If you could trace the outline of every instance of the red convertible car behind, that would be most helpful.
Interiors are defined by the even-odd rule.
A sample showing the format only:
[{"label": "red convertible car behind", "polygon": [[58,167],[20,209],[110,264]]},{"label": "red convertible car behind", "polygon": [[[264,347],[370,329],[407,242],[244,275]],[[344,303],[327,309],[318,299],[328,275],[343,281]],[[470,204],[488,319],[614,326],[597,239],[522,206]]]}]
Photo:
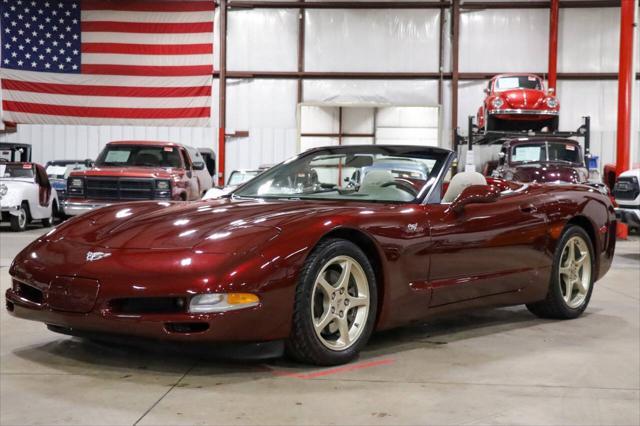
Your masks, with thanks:
[{"label": "red convertible car behind", "polygon": [[[6,293],[6,307],[12,315],[45,323],[52,330],[73,335],[112,336],[169,341],[248,345],[273,355],[285,351],[300,361],[322,365],[340,364],[352,360],[366,344],[372,332],[424,320],[430,316],[480,306],[524,304],[538,317],[577,318],[587,307],[595,282],[608,271],[614,254],[616,221],[613,206],[607,197],[587,186],[568,184],[518,184],[484,177],[476,172],[458,174],[445,186],[443,182],[455,155],[446,149],[408,146],[342,146],[310,150],[271,169],[222,199],[191,203],[164,201],[137,202],[102,208],[66,222],[26,247],[11,265],[12,286]],[[400,163],[415,162],[428,176],[409,176],[379,165]],[[347,186],[344,179],[360,169],[362,176],[357,184]]]}]

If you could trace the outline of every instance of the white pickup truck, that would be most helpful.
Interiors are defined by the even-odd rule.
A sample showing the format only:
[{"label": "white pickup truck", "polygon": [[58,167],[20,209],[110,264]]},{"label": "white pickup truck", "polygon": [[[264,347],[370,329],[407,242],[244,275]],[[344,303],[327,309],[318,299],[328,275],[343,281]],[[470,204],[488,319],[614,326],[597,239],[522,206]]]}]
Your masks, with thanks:
[{"label": "white pickup truck", "polygon": [[630,228],[634,228],[640,231],[640,169],[633,169],[623,173],[619,176],[614,188],[613,193],[617,206],[616,211],[616,215],[620,221],[627,224]]}]

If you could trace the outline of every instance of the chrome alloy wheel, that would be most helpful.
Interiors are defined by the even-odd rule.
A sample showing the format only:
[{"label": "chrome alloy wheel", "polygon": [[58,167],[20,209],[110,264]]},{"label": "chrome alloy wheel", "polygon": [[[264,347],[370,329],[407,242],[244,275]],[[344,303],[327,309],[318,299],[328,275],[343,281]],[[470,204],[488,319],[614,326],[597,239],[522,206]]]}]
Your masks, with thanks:
[{"label": "chrome alloy wheel", "polygon": [[591,258],[588,246],[585,240],[579,236],[574,236],[568,240],[564,248],[560,259],[559,276],[560,289],[564,300],[568,307],[574,309],[580,307],[585,300],[589,291],[591,284]]},{"label": "chrome alloy wheel", "polygon": [[369,313],[370,297],[367,277],[359,262],[348,256],[337,256],[328,261],[321,270],[315,281],[312,293],[312,307],[311,311],[313,324],[317,336],[323,345],[332,350],[340,351],[346,349],[355,344],[364,330]]}]

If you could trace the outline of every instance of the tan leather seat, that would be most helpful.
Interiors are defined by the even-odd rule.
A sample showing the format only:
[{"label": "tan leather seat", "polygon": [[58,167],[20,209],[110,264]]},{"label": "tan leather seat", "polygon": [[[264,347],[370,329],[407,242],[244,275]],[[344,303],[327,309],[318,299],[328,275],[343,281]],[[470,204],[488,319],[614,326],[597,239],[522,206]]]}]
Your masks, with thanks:
[{"label": "tan leather seat", "polygon": [[455,174],[450,182],[447,190],[442,200],[443,203],[450,203],[467,187],[473,185],[486,185],[487,183],[485,177],[480,173],[472,171]]}]

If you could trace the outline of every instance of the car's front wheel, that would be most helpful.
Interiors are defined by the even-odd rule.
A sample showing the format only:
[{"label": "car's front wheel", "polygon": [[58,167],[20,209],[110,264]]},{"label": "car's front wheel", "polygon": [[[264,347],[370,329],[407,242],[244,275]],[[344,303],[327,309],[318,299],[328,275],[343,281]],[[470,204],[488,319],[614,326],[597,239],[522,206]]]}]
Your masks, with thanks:
[{"label": "car's front wheel", "polygon": [[570,226],[564,233],[560,239],[555,253],[550,284],[545,300],[527,305],[528,309],[537,316],[545,318],[572,319],[581,315],[588,305],[593,289],[595,264],[593,247],[590,238],[583,228],[576,226]]},{"label": "car's front wheel", "polygon": [[334,365],[348,362],[355,358],[368,340],[373,330],[377,308],[377,295],[375,273],[367,257],[359,247],[349,241],[341,239],[330,239],[321,243],[308,258],[302,270],[296,293],[292,329],[291,335],[287,342],[287,352],[298,361],[320,365]]},{"label": "car's front wheel", "polygon": [[18,211],[17,215],[10,214],[10,222],[11,230],[15,232],[21,232],[25,230],[27,226],[28,220],[28,208],[25,203],[22,203]]}]

